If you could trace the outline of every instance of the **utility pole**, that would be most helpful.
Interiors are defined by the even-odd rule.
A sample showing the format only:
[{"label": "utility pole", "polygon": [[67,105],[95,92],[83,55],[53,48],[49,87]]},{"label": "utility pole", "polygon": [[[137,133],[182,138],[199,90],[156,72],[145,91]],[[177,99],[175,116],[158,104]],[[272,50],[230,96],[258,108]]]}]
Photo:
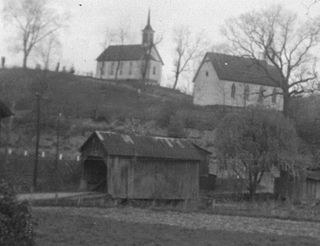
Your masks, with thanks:
[{"label": "utility pole", "polygon": [[36,118],[36,136],[35,155],[34,165],[33,176],[33,183],[32,190],[33,192],[36,191],[37,187],[37,179],[38,171],[39,155],[39,151],[40,133],[40,95],[38,92],[35,94],[36,98],[37,115]]},{"label": "utility pole", "polygon": [[54,169],[55,181],[56,190],[58,190],[58,169],[59,157],[59,153],[60,137],[60,122],[62,114],[60,113],[58,114],[57,123],[57,127],[56,144],[56,157]]}]

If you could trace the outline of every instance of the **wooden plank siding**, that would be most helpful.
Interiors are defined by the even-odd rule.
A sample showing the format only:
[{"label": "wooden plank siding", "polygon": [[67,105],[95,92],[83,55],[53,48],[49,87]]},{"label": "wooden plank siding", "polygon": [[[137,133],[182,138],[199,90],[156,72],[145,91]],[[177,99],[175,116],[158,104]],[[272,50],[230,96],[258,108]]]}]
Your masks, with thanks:
[{"label": "wooden plank siding", "polygon": [[[82,174],[80,185],[80,189],[87,190],[98,185],[93,182],[98,179],[100,185],[103,175],[105,175],[104,190],[115,199],[179,199],[183,200],[190,199],[197,199],[199,194],[199,179],[200,165],[204,165],[201,170],[204,175],[207,169],[206,159],[207,152],[200,151],[199,153],[197,148],[183,140],[165,139],[153,139],[123,136],[119,139],[112,135],[108,142],[102,142],[110,135],[92,134],[81,148]],[[139,151],[131,151],[135,143]],[[144,153],[151,154],[146,156],[141,156],[141,151],[145,151]],[[147,143],[156,144],[150,148]],[[102,163],[107,167],[104,170]],[[185,156],[188,151],[189,156]],[[156,154],[160,156],[151,156]],[[106,149],[106,145],[110,147]],[[99,170],[91,170],[95,168]],[[102,174],[98,172],[106,172]],[[88,171],[91,176],[88,176]]]},{"label": "wooden plank siding", "polygon": [[180,161],[155,160],[143,159],[135,160],[134,158],[114,157],[110,157],[107,165],[109,174],[108,181],[108,193],[115,198],[142,199],[194,199],[198,197],[199,181],[197,173],[198,163],[191,162],[191,163]]},{"label": "wooden plank siding", "polygon": [[309,179],[307,179],[306,184],[306,194],[307,198],[309,201],[320,200],[320,181]]}]

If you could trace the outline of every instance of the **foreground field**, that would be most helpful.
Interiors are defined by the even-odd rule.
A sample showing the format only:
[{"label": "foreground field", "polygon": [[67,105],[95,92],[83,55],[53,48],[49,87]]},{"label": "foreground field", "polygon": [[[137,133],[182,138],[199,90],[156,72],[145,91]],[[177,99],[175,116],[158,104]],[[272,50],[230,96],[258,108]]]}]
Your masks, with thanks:
[{"label": "foreground field", "polygon": [[281,221],[269,219],[259,219],[239,217],[191,214],[187,214],[172,212],[158,212],[147,210],[127,208],[119,209],[71,208],[33,208],[33,212],[37,225],[35,229],[37,245],[58,245],[67,246],[80,245],[148,245],[202,245],[209,246],[222,245],[226,246],[237,245],[257,245],[261,246],[270,245],[320,245],[320,223],[301,222]]}]

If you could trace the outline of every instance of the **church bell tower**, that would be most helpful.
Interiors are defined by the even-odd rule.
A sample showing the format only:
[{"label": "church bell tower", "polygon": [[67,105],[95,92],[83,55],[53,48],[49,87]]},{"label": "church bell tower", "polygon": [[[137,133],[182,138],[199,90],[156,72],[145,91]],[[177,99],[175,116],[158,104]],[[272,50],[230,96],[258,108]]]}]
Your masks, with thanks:
[{"label": "church bell tower", "polygon": [[147,25],[145,27],[142,31],[142,44],[146,46],[152,46],[153,44],[154,31],[151,26],[150,21],[150,9],[149,9],[147,21]]}]

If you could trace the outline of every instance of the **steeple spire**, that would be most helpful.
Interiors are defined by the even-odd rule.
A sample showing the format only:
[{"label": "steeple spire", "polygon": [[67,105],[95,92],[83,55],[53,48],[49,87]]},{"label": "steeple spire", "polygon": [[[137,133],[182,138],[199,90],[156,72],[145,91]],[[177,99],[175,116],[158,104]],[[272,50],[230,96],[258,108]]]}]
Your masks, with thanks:
[{"label": "steeple spire", "polygon": [[150,21],[150,9],[149,7],[148,13],[147,26],[150,26],[151,28]]},{"label": "steeple spire", "polygon": [[153,45],[153,41],[154,31],[151,26],[151,14],[150,7],[148,11],[147,23],[145,27],[142,32],[143,33],[142,37],[142,41],[143,45],[147,45],[148,46]]}]

